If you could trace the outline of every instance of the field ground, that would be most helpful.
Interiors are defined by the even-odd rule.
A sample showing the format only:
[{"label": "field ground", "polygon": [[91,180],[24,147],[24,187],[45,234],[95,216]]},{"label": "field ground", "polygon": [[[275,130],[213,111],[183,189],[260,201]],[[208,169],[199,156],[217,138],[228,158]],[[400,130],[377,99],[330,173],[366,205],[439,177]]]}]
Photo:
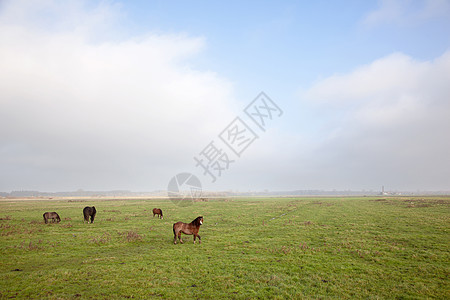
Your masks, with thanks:
[{"label": "field ground", "polygon": [[[124,298],[208,299],[235,298],[239,299],[360,298],[372,299],[395,298],[417,299],[424,298],[450,299],[450,197],[390,198],[365,197],[361,198],[272,198],[212,199],[185,207],[177,206],[169,200],[141,199],[106,199],[0,200],[0,298],[47,298],[54,299],[99,298],[105,299]],[[185,244],[173,244],[172,224],[178,221],[189,222],[199,215],[204,216],[204,224],[200,230],[203,243],[193,245],[192,236],[184,236]],[[82,208],[89,205],[97,208],[97,218],[93,224],[83,224]],[[57,211],[63,220],[58,224],[44,224],[42,214],[47,211]],[[164,220],[153,218],[151,211],[156,206],[164,211]]]}]

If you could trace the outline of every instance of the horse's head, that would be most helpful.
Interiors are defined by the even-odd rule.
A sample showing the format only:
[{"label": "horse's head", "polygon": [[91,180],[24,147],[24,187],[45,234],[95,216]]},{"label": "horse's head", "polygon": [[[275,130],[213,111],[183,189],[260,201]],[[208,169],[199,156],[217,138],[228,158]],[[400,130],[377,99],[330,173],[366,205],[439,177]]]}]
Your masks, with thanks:
[{"label": "horse's head", "polygon": [[199,226],[203,224],[203,218],[204,217],[200,216],[196,218],[192,223],[196,225],[197,226]]}]

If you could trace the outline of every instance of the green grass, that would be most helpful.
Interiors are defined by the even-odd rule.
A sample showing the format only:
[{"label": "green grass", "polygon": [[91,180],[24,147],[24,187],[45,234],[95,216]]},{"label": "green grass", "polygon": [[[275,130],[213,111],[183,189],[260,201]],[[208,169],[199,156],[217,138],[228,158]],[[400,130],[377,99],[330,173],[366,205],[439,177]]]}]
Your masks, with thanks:
[{"label": "green grass", "polygon": [[[369,299],[392,298],[418,299],[431,298],[450,299],[450,219],[450,198],[441,197],[425,198],[336,198],[222,199],[199,202],[187,207],[179,207],[168,200],[136,199],[128,200],[108,200],[92,199],[80,201],[68,200],[0,200],[0,298],[48,298],[52,299],[95,298],[113,299],[120,298],[214,299],[223,298],[251,299],[262,298],[280,299],[291,298],[364,298]],[[178,221],[189,222],[199,215],[204,216],[204,224],[200,230],[202,244],[193,244],[191,236],[183,236],[185,244],[173,244],[172,224]],[[82,208],[89,205],[96,205],[97,216],[93,224],[83,224]],[[44,224],[42,214],[47,211],[57,211],[62,219],[60,224]],[[153,218],[151,210],[155,207],[163,208],[164,220]]]}]

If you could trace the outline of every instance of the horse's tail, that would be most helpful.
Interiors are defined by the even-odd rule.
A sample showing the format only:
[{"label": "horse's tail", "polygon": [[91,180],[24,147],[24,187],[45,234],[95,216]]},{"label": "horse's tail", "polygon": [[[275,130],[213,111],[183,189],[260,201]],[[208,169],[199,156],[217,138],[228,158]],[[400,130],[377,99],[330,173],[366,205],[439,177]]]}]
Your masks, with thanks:
[{"label": "horse's tail", "polygon": [[175,227],[176,223],[173,224],[173,230],[174,236],[175,238],[177,233],[175,228],[176,226]]}]

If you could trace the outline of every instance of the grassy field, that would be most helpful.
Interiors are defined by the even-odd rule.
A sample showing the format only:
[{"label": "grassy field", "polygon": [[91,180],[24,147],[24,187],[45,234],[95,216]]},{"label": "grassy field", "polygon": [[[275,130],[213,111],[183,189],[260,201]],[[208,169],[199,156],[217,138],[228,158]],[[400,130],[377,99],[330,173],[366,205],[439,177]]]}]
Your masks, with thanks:
[{"label": "grassy field", "polygon": [[[221,298],[253,299],[260,298],[282,299],[289,298],[397,298],[414,299],[427,298],[450,299],[450,197],[404,198],[274,198],[219,199],[196,203],[187,207],[179,207],[168,200],[136,199],[121,200],[89,199],[18,200],[0,199],[0,298],[48,298],[52,299],[97,298],[109,299],[116,298],[216,299]],[[178,221],[189,222],[199,215],[204,216],[204,223],[200,230],[203,243],[193,245],[192,236],[184,236],[185,244],[173,244],[172,224]],[[93,224],[83,224],[82,208],[89,205],[97,208],[97,217]],[[44,224],[42,214],[47,211],[57,211],[61,217],[60,224]],[[164,220],[153,218],[151,210],[157,206],[164,211]]]}]

